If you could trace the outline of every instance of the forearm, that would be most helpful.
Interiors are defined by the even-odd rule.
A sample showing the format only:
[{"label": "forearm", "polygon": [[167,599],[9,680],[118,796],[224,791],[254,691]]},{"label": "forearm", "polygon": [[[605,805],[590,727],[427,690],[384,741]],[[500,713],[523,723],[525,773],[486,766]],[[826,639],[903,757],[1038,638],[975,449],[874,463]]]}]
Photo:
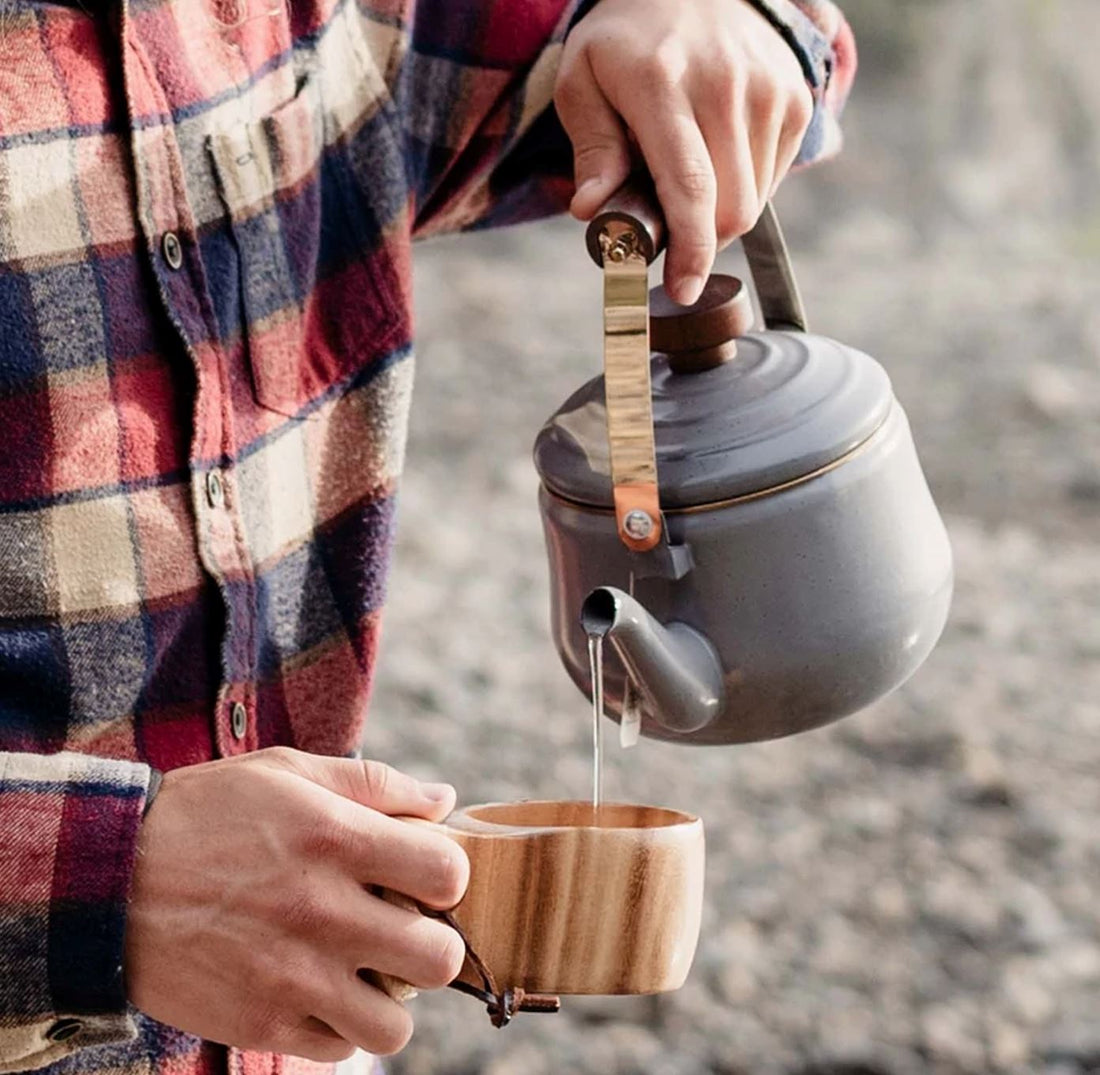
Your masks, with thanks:
[{"label": "forearm", "polygon": [[84,1047],[129,1039],[135,1032],[127,1010],[122,968],[125,918],[138,832],[150,777],[148,766],[69,753],[50,755],[0,753],[0,982],[0,1072],[32,1070],[50,1064]]}]

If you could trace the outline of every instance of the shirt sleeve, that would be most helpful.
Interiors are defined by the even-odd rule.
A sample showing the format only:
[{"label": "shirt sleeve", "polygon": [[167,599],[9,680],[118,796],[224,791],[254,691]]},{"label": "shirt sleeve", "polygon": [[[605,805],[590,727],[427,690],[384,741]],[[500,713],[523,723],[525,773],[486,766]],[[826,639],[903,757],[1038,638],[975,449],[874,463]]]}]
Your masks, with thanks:
[{"label": "shirt sleeve", "polygon": [[832,0],[747,0],[775,26],[798,56],[814,99],[814,111],[795,166],[811,164],[835,155],[840,150],[842,141],[839,120],[854,81],[858,60],[854,37],[841,11]]},{"label": "shirt sleeve", "polygon": [[[564,41],[571,27],[591,9],[597,0],[503,0],[493,3],[457,3],[453,0],[410,0],[401,61],[394,66],[391,93],[403,137],[415,237],[515,223],[565,210],[573,192],[571,146],[552,106],[554,82]],[[840,149],[839,117],[855,74],[856,52],[849,26],[832,0],[765,0],[772,21],[798,53],[815,98],[815,112],[797,163],[804,166],[834,154]]]},{"label": "shirt sleeve", "polygon": [[37,1069],[89,1046],[125,1041],[135,1037],[136,1029],[127,1007],[123,968],[125,917],[138,834],[151,770],[143,764],[100,759],[73,753],[46,755],[0,752],[0,1073]]}]

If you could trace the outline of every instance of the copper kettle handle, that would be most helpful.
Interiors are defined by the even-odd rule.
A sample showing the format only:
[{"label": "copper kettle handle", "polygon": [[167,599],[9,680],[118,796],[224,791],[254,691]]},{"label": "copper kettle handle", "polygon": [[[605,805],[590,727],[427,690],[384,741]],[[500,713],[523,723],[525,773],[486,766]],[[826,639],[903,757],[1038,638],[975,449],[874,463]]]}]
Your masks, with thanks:
[{"label": "copper kettle handle", "polygon": [[[767,329],[808,331],[808,323],[784,237],[773,204],[769,200],[756,224],[741,240]],[[667,228],[650,178],[643,173],[630,177],[608,200],[588,225],[586,236],[587,250],[597,266],[603,266],[605,248],[611,243],[627,241],[650,264],[664,248],[667,238]]]}]

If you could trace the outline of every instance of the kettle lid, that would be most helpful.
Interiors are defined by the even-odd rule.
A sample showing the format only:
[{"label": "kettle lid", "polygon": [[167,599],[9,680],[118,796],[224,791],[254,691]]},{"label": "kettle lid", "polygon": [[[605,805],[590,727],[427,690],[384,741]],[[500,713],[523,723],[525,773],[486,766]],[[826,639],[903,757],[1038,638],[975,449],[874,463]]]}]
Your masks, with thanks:
[{"label": "kettle lid", "polygon": [[[655,346],[696,349],[654,354],[651,364],[653,412],[661,507],[674,509],[698,506],[766,490],[806,476],[838,460],[869,437],[885,419],[894,396],[887,373],[870,356],[831,339],[799,331],[770,330],[740,334],[745,321],[738,280],[714,276],[699,302],[689,309],[672,305],[659,287],[651,294],[651,337]],[[556,494],[582,504],[610,508],[613,502],[603,376],[587,381],[546,423],[535,441],[535,465],[545,485]],[[722,340],[718,325],[725,323],[736,340]]]}]

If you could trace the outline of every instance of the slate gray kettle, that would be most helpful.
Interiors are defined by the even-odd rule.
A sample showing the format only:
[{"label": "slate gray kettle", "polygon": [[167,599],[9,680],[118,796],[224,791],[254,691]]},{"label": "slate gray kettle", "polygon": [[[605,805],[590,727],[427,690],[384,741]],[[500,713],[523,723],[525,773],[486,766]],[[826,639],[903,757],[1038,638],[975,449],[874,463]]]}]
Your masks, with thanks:
[{"label": "slate gray kettle", "polygon": [[623,375],[610,366],[627,310],[615,311],[611,259],[629,254],[645,268],[660,248],[664,227],[648,196],[624,191],[588,228],[589,251],[607,273],[607,373],[584,384],[547,420],[534,450],[551,578],[552,635],[566,669],[581,690],[591,695],[587,636],[605,638],[604,690],[609,713],[619,719],[627,691],[640,714],[642,735],[697,744],[737,743],[774,738],[807,730],[860,710],[902,684],[926,658],[942,632],[952,595],[952,560],[947,535],[922,473],[906,417],[880,364],[858,350],[808,331],[786,249],[771,205],[743,241],[766,327],[754,332],[752,306],[739,280],[714,276],[694,307],[678,307],[658,287],[649,296],[652,348],[630,375],[639,386],[618,452],[651,451],[650,484],[615,471],[616,419]]}]

